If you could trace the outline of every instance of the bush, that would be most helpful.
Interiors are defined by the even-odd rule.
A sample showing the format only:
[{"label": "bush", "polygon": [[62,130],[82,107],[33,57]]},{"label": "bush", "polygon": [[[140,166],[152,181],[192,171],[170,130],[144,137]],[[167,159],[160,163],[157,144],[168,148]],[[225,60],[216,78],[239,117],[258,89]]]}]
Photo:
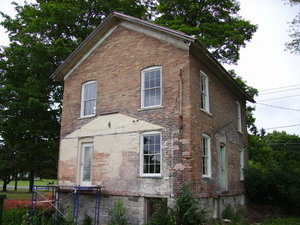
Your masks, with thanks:
[{"label": "bush", "polygon": [[203,209],[199,208],[199,203],[197,198],[196,198],[188,187],[189,186],[184,186],[181,194],[176,200],[175,206],[172,208],[168,208],[165,202],[161,201],[161,203],[155,206],[155,211],[154,213],[146,225],[200,225],[204,224],[207,220],[207,211]]},{"label": "bush", "polygon": [[125,209],[122,201],[118,200],[119,201],[114,202],[114,204],[113,208],[109,211],[110,219],[108,224],[111,225],[128,225],[127,218],[126,219],[127,214],[126,209]]},{"label": "bush", "polygon": [[14,208],[16,209],[5,210],[3,213],[3,224],[8,225],[27,225],[31,224],[36,225],[55,225],[54,221],[52,217],[53,213],[51,210],[43,211],[43,209],[37,210],[31,218],[30,211],[30,210],[26,208]]},{"label": "bush", "polygon": [[222,218],[224,219],[228,219],[232,222],[229,223],[232,225],[244,225],[249,224],[246,220],[245,215],[245,211],[244,207],[240,206],[235,209],[230,205],[232,204],[228,204],[225,208],[222,214]]},{"label": "bush", "polygon": [[170,210],[167,205],[167,200],[165,199],[161,199],[159,200],[152,200],[156,202],[154,202],[154,206],[155,210],[153,214],[149,220],[146,225],[166,225],[171,224],[170,219]]}]

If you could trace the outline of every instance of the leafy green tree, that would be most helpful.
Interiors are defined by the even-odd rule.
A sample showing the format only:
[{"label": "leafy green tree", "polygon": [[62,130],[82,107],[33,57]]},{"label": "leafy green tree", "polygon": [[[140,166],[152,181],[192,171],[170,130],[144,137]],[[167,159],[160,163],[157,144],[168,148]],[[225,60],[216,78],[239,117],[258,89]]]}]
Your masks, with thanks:
[{"label": "leafy green tree", "polygon": [[[290,51],[291,53],[300,54],[300,14],[299,12],[290,24],[290,35],[289,35],[292,39],[292,41],[288,43],[286,43],[286,49]],[[300,2],[299,0],[289,0],[291,6],[299,6]]]},{"label": "leafy green tree", "polygon": [[16,166],[13,162],[14,160],[15,155],[13,151],[9,151],[3,143],[4,142],[0,141],[0,178],[3,182],[2,191],[6,192],[8,183],[12,180],[15,174]]},{"label": "leafy green tree", "polygon": [[249,159],[250,157],[249,167],[246,171],[245,181],[246,191],[251,201],[258,202],[262,202],[275,205],[279,205],[290,208],[296,207],[300,208],[300,147],[300,137],[296,135],[292,135],[282,132],[275,131],[264,136],[250,136],[249,141],[250,148],[249,151]]},{"label": "leafy green tree", "polygon": [[145,7],[135,0],[99,1],[84,1],[80,0],[72,1],[46,0],[39,0],[37,4],[33,4],[21,6],[15,3],[16,17],[12,18],[2,13],[4,20],[1,24],[7,29],[11,43],[8,47],[2,47],[0,58],[0,128],[0,135],[5,141],[7,148],[17,152],[15,160],[21,171],[30,173],[30,191],[34,182],[34,176],[55,176],[57,166],[60,117],[60,104],[62,97],[62,86],[49,78],[58,66],[92,30],[112,10],[116,10],[139,17],[143,16],[146,11]]},{"label": "leafy green tree", "polygon": [[155,22],[161,25],[169,27],[173,29],[178,30],[190,35],[195,35],[211,52],[215,58],[225,63],[236,63],[239,58],[239,51],[241,47],[245,47],[246,41],[251,40],[253,33],[256,31],[257,27],[249,22],[241,18],[238,14],[240,9],[239,4],[236,0],[167,0],[158,0],[158,11],[161,15],[157,18]]}]

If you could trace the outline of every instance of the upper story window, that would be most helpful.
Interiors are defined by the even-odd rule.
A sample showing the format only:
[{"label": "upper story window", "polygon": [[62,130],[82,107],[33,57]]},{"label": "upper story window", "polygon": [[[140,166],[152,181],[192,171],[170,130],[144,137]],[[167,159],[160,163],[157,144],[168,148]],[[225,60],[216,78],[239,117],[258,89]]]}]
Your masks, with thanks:
[{"label": "upper story window", "polygon": [[96,112],[96,96],[97,82],[95,81],[91,81],[84,83],[82,86],[81,106],[81,117],[93,116]]},{"label": "upper story window", "polygon": [[241,106],[239,102],[236,102],[236,106],[237,118],[237,130],[240,132],[242,132],[242,127],[241,112]]},{"label": "upper story window", "polygon": [[243,181],[244,179],[244,166],[245,168],[244,164],[245,166],[244,161],[244,149],[240,149],[239,153],[240,163],[239,168],[240,166],[240,180]]},{"label": "upper story window", "polygon": [[153,107],[162,105],[162,70],[160,66],[154,66],[156,67],[151,67],[143,70],[142,73],[142,77],[141,100],[141,107],[144,108]]},{"label": "upper story window", "polygon": [[162,141],[162,137],[161,132],[147,132],[149,133],[145,133],[141,134],[141,156],[140,154],[141,160],[141,168],[140,168],[142,177],[143,176],[148,176],[150,177],[161,176],[162,164],[162,147],[161,145]]},{"label": "upper story window", "polygon": [[201,105],[200,104],[201,108],[202,109],[208,112],[210,111],[209,106],[209,94],[208,79],[207,75],[202,71],[200,71],[200,83]]},{"label": "upper story window", "polygon": [[209,136],[204,134],[203,133],[202,140],[202,171],[203,177],[207,177],[210,178],[211,176],[211,140]]}]

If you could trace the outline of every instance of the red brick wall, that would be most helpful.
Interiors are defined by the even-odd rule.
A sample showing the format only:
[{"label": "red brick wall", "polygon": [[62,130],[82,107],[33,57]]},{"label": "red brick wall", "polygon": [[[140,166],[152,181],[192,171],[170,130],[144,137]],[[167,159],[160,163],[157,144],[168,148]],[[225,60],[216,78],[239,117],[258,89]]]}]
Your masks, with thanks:
[{"label": "red brick wall", "polygon": [[[221,143],[225,140],[227,159],[227,164],[228,192],[225,194],[235,194],[243,192],[243,182],[240,181],[239,160],[239,151],[241,147],[247,147],[247,137],[245,108],[245,100],[237,95],[229,88],[208,68],[199,60],[191,55],[190,62],[191,88],[191,132],[192,158],[193,172],[192,177],[194,188],[198,194],[205,197],[214,195],[220,193],[219,182],[219,148]],[[211,138],[212,168],[212,178],[202,178],[202,153],[201,149],[202,143],[202,134],[208,134]],[[200,70],[204,71],[209,80],[209,92],[210,114],[200,110]],[[242,110],[242,118],[243,134],[237,131],[236,101],[240,102]]]},{"label": "red brick wall", "polygon": [[[97,103],[96,110],[98,115],[105,112],[118,111],[136,116],[153,123],[161,125],[165,125],[177,118],[179,111],[178,103],[179,89],[179,73],[181,68],[188,70],[188,52],[175,47],[167,43],[137,32],[121,27],[119,27],[114,33],[105,40],[73,73],[64,83],[64,105],[62,119],[61,133],[62,137],[71,132],[77,127],[89,121],[89,119],[83,119],[79,120],[80,112],[81,84],[90,80],[97,80]],[[143,111],[138,112],[140,105],[141,98],[140,85],[141,70],[148,67],[157,65],[162,66],[163,88],[163,109]],[[176,125],[179,122],[175,120]]]}]

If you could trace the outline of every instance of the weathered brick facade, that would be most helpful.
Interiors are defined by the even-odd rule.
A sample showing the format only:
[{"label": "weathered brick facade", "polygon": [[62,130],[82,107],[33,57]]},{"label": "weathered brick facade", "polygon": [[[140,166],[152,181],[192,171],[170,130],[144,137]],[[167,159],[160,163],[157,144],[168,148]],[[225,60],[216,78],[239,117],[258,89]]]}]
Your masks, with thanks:
[{"label": "weathered brick facade", "polygon": [[[93,51],[87,52],[94,46],[87,41],[78,49],[77,53],[85,49],[84,53],[71,56],[53,77],[57,79],[64,79],[64,89],[60,153],[58,177],[59,184],[67,184],[80,185],[80,151],[82,143],[93,142],[94,148],[92,159],[92,178],[91,185],[103,185],[103,195],[110,199],[119,198],[129,201],[133,197],[138,199],[127,205],[132,224],[143,224],[147,218],[144,198],[151,197],[168,198],[171,205],[183,184],[190,184],[194,192],[202,198],[203,205],[221,211],[228,201],[239,203],[243,200],[244,187],[240,177],[240,149],[247,149],[245,103],[249,96],[236,86],[234,82],[219,64],[209,56],[206,50],[201,50],[201,44],[196,41],[192,43],[181,34],[173,31],[163,32],[160,27],[114,12],[101,27],[98,39],[103,39]],[[147,131],[162,131],[162,173],[160,178],[144,177],[140,175],[140,134]],[[152,109],[141,109],[141,71],[152,66],[162,66],[162,106]],[[82,84],[92,80],[97,82],[96,116],[81,119],[80,113]],[[202,137],[203,133],[211,137],[211,178],[202,178]],[[206,112],[200,109],[200,71],[204,72],[208,78],[210,112]],[[226,176],[227,186],[226,190],[221,190],[219,184],[219,152],[220,144],[226,145]],[[242,132],[238,132],[236,101],[241,104]],[[102,204],[106,210],[101,211],[101,223],[106,224],[108,206]],[[109,22],[116,20],[114,24]]]}]

